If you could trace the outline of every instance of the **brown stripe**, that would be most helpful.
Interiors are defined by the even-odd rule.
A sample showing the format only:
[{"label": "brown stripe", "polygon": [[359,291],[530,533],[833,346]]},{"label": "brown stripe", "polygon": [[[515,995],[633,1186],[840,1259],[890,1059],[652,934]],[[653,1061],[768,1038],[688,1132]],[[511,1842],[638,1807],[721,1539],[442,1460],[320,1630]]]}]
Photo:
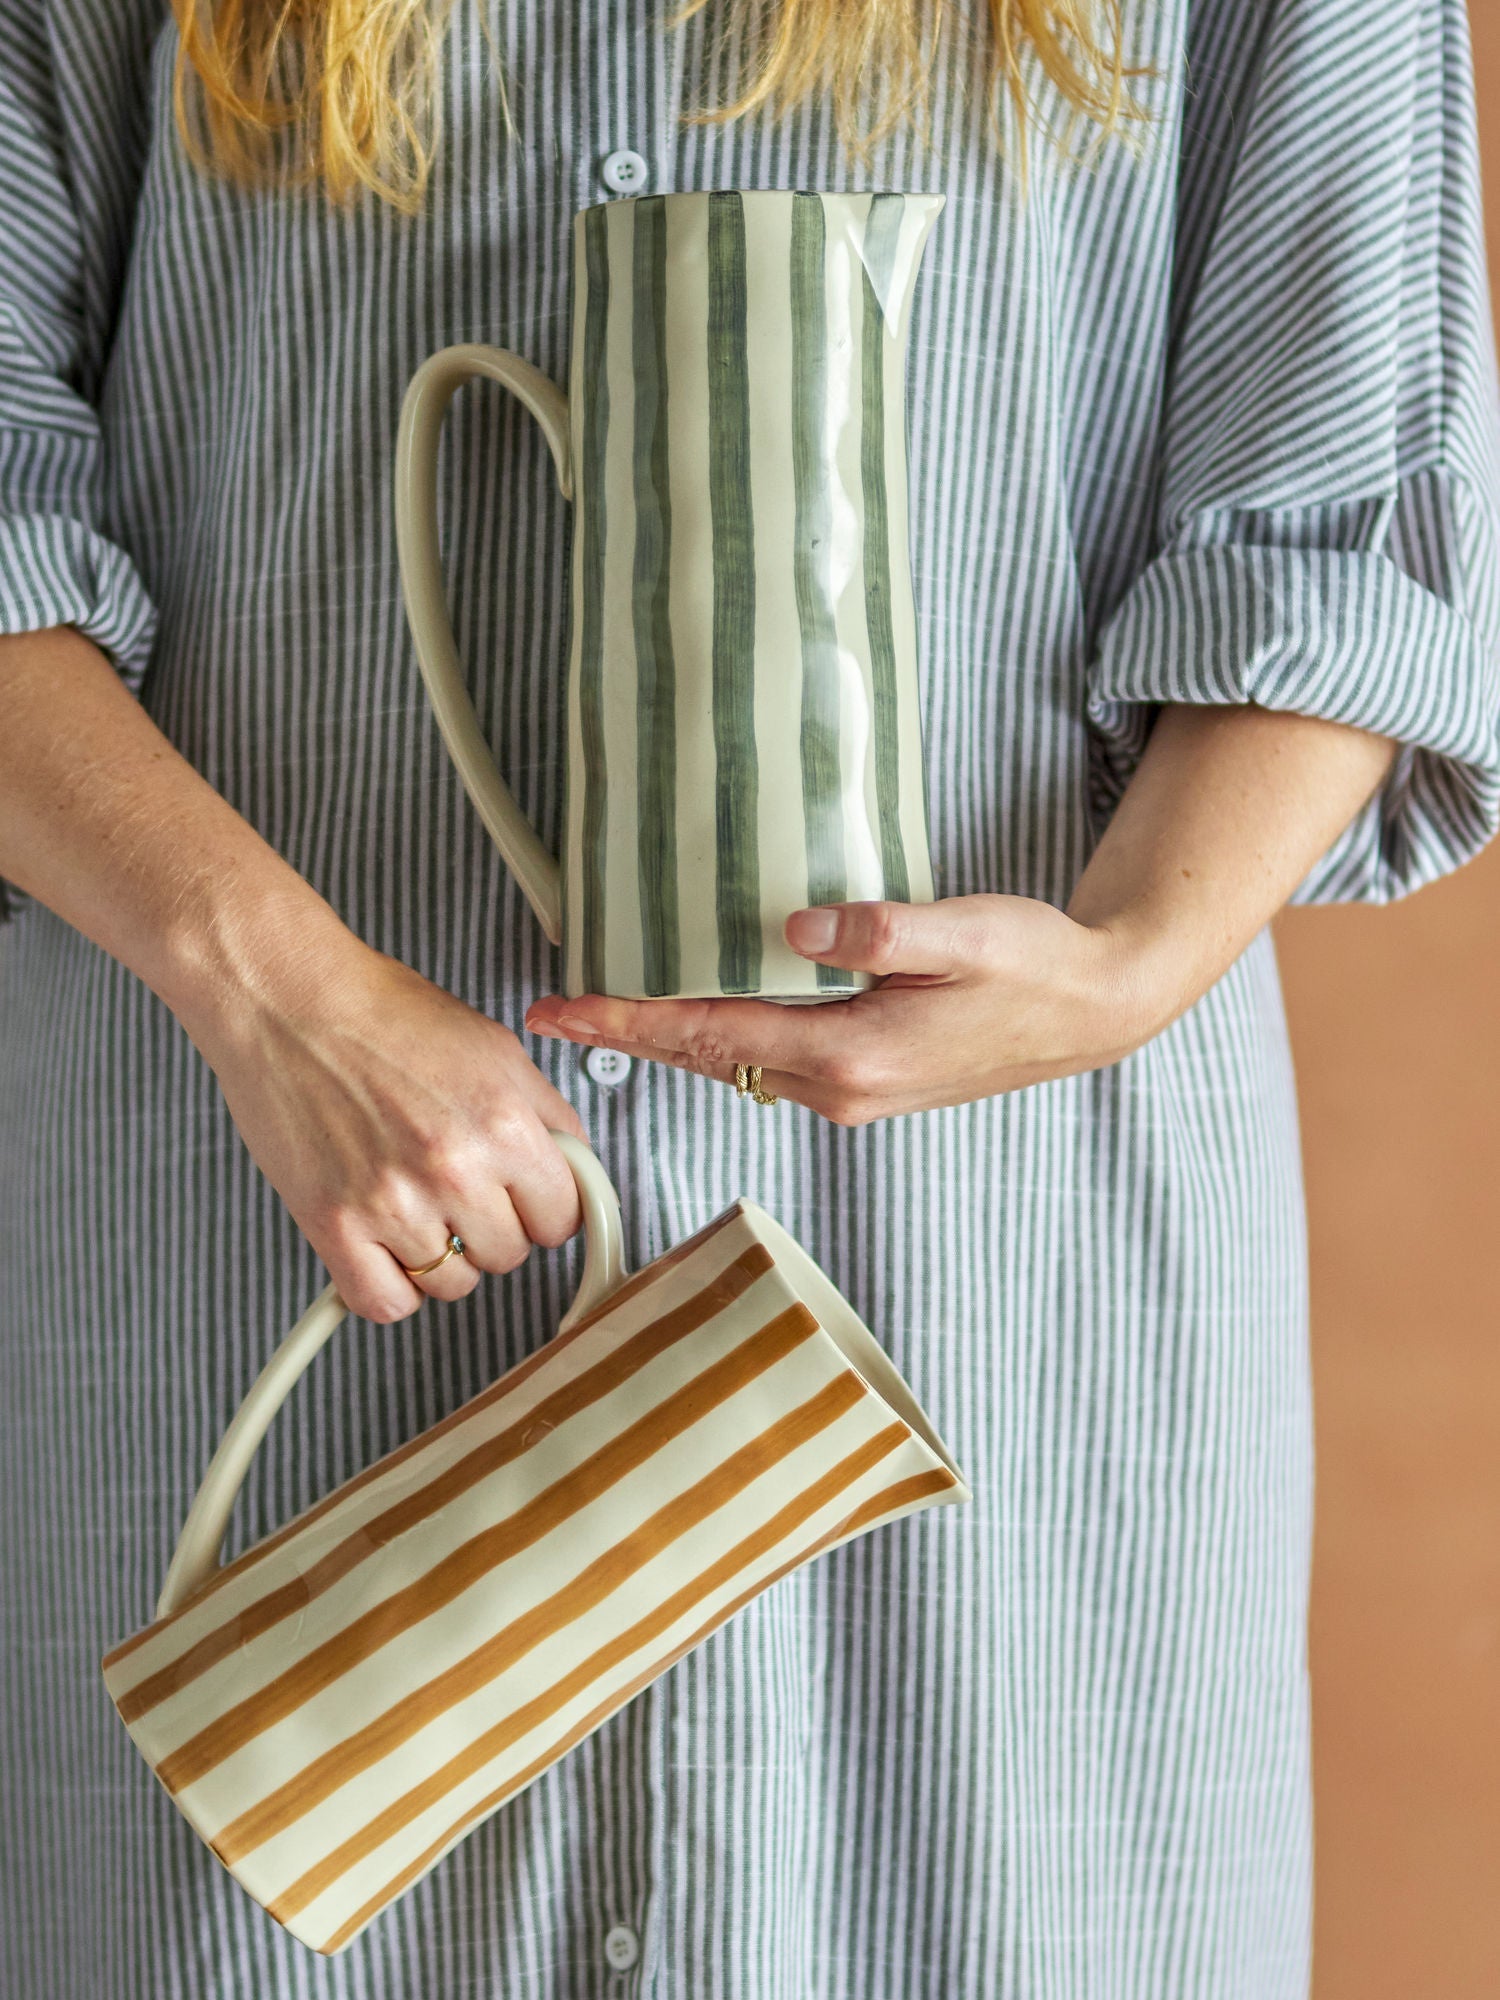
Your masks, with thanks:
[{"label": "brown stripe", "polygon": [[[336,1745],[215,1836],[215,1847],[232,1863],[279,1834],[438,1717],[490,1684],[534,1648],[580,1621],[663,1550],[733,1502],[748,1486],[868,1397],[862,1383],[851,1371],[837,1376],[660,1509],[551,1596],[353,1736]],[[553,1711],[559,1690],[578,1686],[576,1670],[480,1738],[480,1745],[531,1715],[530,1727]],[[447,1767],[451,1771],[475,1753],[473,1744]],[[593,1657],[607,1662],[611,1650],[606,1646]]]},{"label": "brown stripe", "polygon": [[373,1554],[524,1453],[538,1426],[554,1429],[610,1393],[659,1354],[710,1320],[727,1304],[741,1297],[772,1265],[771,1254],[756,1241],[692,1297],[648,1325],[541,1402],[505,1430],[489,1438],[384,1511],[355,1526],[347,1536],[296,1577],[243,1608],[180,1655],[118,1698],[116,1705],[127,1725],[174,1695],[207,1670],[311,1602]]},{"label": "brown stripe", "polygon": [[852,1513],[834,1535],[820,1542],[819,1550],[831,1546],[833,1540],[858,1534],[924,1499],[954,1487],[959,1483],[946,1467],[937,1467],[909,1477],[870,1498]]},{"label": "brown stripe", "polygon": [[[323,1946],[314,1947],[328,1956],[340,1950],[370,1921],[425,1873],[461,1835],[515,1796],[651,1682],[706,1639],[762,1591],[828,1549],[879,1521],[957,1483],[945,1468],[913,1475],[874,1495],[805,1550],[798,1552],[766,1577],[754,1583],[719,1610],[667,1656],[653,1662],[576,1724],[562,1739],[496,1791],[473,1806],[338,1929]],[[834,1495],[825,1490],[814,1506],[798,1508],[794,1527]],[[281,1898],[269,1911],[279,1922],[296,1913]],[[755,1538],[762,1554],[779,1536],[760,1531]],[[869,1447],[862,1447],[854,1456],[863,1459]],[[819,1488],[825,1488],[833,1475],[827,1475]]]},{"label": "brown stripe", "polygon": [[819,1330],[819,1322],[798,1302],[750,1333],[731,1350],[574,1466],[512,1514],[470,1538],[417,1579],[369,1609],[270,1682],[230,1708],[163,1760],[156,1773],[170,1793],[185,1789],[253,1739],[320,1694],[409,1629],[425,1621],[499,1565],[552,1533],[559,1525],[656,1455],[665,1446]]},{"label": "brown stripe", "polygon": [[[373,1919],[431,1868],[459,1838],[527,1787],[627,1702],[727,1622],[753,1598],[826,1550],[907,1507],[958,1484],[948,1469],[917,1473],[872,1496],[812,1544],[735,1598],[661,1660],[655,1660],[631,1681],[573,1725],[564,1738],[466,1812],[356,1912],[325,1943],[313,1947],[328,1956],[339,1951]],[[282,1897],[269,1912],[279,1923],[296,1914]],[[798,1511],[798,1523],[817,1508],[813,1506]]]},{"label": "brown stripe", "polygon": [[239,1577],[354,1494],[521,1385],[542,1362],[669,1269],[682,1262],[740,1214],[744,1204],[738,1200],[697,1233],[632,1276],[593,1311],[520,1362],[495,1383],[443,1419],[354,1476],[210,1577],[184,1606],[124,1640],[103,1657],[102,1667],[107,1672],[169,1626],[189,1606],[195,1608],[220,1587]]},{"label": "brown stripe", "polygon": [[[911,1437],[904,1424],[887,1426],[851,1452],[704,1571],[573,1670],[563,1680],[509,1716],[360,1829],[266,1907],[283,1924],[404,1827],[613,1668],[778,1544]],[[582,1737],[759,1593],[844,1531],[843,1522],[809,1550],[800,1551],[768,1578],[741,1592],[663,1660],[655,1661],[597,1708],[560,1743],[463,1816],[378,1898],[369,1915],[414,1878],[464,1829],[513,1795]]]},{"label": "brown stripe", "polygon": [[542,1352],[546,1353],[559,1344],[567,1344],[602,1317],[628,1301],[666,1272],[682,1262],[742,1213],[744,1200],[737,1200],[700,1230],[628,1278],[597,1307],[553,1340]]}]

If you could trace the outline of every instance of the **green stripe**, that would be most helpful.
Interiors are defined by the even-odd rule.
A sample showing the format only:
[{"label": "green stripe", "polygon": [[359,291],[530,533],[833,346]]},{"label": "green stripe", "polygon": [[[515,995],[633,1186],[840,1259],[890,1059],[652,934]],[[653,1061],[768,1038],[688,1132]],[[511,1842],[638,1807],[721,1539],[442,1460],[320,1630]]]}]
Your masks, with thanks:
[{"label": "green stripe", "polygon": [[[826,216],[820,196],[801,193],[794,198],[791,236],[792,440],[795,498],[794,586],[801,636],[802,686],[800,748],[810,904],[839,902],[847,895],[839,737],[839,659],[833,608],[830,471],[825,442],[828,361],[825,280]],[[849,976],[841,967],[817,966],[818,986],[848,986]]]},{"label": "green stripe", "polygon": [[887,330],[885,302],[889,300],[905,200],[895,193],[873,196],[866,229],[863,268],[862,395],[861,467],[865,512],[865,597],[873,683],[873,720],[877,809],[886,897],[903,901],[909,899],[909,878],[900,825],[899,719],[896,657],[892,618],[891,560],[885,458],[884,353]]},{"label": "green stripe", "polygon": [[708,251],[709,484],[713,545],[713,721],[716,758],[717,908],[720,984],[726,992],[753,992],[759,985],[762,955],[757,816],[758,771],[755,738],[755,540],[750,485],[750,417],[744,208],[737,192],[710,196]]},{"label": "green stripe", "polygon": [[610,286],[605,208],[590,211],[584,220],[587,293],[584,333],[584,408],[580,497],[583,571],[579,687],[584,789],[583,830],[583,982],[586,992],[605,990],[604,929],[606,750],[602,695],[605,508],[604,469],[609,420],[606,336]]},{"label": "green stripe", "polygon": [[676,836],[676,685],[669,612],[671,526],[666,339],[666,224],[664,199],[658,195],[635,202],[633,361],[635,401],[634,486],[637,520],[632,605],[637,674],[637,762],[640,829],[638,859],[644,954],[644,986],[649,994],[671,994],[681,985]]}]

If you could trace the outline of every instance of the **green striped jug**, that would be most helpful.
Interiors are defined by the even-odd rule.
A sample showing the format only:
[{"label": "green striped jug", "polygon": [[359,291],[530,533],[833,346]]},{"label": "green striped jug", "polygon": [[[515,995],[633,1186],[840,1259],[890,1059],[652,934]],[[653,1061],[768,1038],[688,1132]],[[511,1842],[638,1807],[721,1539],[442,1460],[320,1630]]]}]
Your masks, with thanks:
[{"label": "green striped jug", "polygon": [[[908,538],[906,353],[914,280],[942,195],[730,191],[643,196],[590,207],[575,218],[570,395],[516,354],[481,345],[457,345],[431,357],[410,382],[399,424],[396,509],[401,578],[418,659],[444,739],[477,809],[563,960],[563,991],[628,997],[750,995],[793,1002],[840,998],[870,985],[869,975],[809,963],[783,942],[784,918],[804,905],[863,899],[930,900],[933,894]],[[500,776],[468,695],[443,594],[435,468],[443,415],[456,388],[478,374],[508,387],[541,422],[564,494],[576,504],[562,864],[543,846]]]}]

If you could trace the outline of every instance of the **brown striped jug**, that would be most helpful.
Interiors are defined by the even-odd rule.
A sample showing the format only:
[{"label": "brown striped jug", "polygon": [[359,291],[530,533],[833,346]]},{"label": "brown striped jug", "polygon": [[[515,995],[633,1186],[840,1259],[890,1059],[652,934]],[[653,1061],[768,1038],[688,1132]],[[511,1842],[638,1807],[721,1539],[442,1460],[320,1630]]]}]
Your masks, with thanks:
[{"label": "brown striped jug", "polygon": [[[783,941],[784,918],[809,903],[933,898],[909,544],[906,403],[907,335],[918,268],[942,195],[733,191],[639,196],[594,206],[576,216],[569,395],[517,354],[468,344],[434,354],[411,379],[400,418],[395,495],[400,572],[417,656],[442,734],[476,808],[562,959],[563,993],[837,999],[870,986],[871,975],[809,963]],[[437,510],[437,455],[444,414],[455,390],[477,374],[506,386],[539,420],[574,517],[561,866],[522,814],[477,723],[444,599]]]},{"label": "brown striped jug", "polygon": [[135,1743],[179,1809],[247,1891],[302,1943],[334,1955],[462,1839],[770,1584],[825,1551],[905,1514],[971,1497],[963,1476],[889,1357],[815,1263],[766,1212],[744,1199],[632,1277],[623,1272],[619,1202],[597,1158],[577,1140],[556,1134],[580,1187],[587,1234],[581,1289],[555,1336],[446,1419],[387,1455],[222,1568],[219,1553],[232,1508],[255,1451],[282,1402],[346,1313],[332,1287],[319,1297],[265,1367],[226,1432],[187,1517],[151,1623],[104,1658],[105,1685]]}]

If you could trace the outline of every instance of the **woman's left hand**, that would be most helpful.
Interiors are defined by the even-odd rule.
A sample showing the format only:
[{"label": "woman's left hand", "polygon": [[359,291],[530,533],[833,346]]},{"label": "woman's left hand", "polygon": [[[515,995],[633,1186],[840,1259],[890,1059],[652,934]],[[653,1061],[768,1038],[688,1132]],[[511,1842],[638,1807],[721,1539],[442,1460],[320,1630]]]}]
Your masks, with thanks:
[{"label": "woman's left hand", "polygon": [[847,903],[796,912],[786,923],[787,942],[810,960],[879,975],[880,984],[844,1002],[794,1006],[750,999],[632,1001],[598,996],[538,999],[526,1013],[531,1032],[612,1048],[733,1083],[737,1062],[762,1065],[765,1092],[802,1103],[841,1126],[966,1102],[1116,1062],[1148,1040],[1173,1016],[1143,953],[1114,931],[1082,924],[1046,902],[1005,895],[972,895],[918,906],[892,902]]}]

